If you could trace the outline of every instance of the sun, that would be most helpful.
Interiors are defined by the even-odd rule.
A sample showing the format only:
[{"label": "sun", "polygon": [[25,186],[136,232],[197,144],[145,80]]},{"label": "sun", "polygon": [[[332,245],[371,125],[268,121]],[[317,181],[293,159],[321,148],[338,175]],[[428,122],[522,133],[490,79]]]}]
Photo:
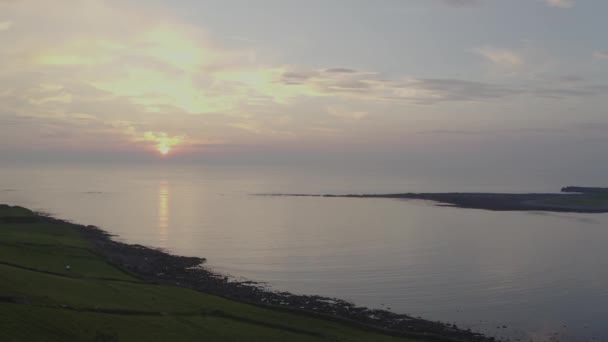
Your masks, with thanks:
[{"label": "sun", "polygon": [[163,155],[167,155],[170,151],[170,147],[166,145],[159,145],[158,147],[158,151]]},{"label": "sun", "polygon": [[152,147],[157,150],[160,155],[165,156],[173,152],[173,148],[178,148],[183,141],[185,140],[185,136],[171,136],[165,132],[156,132],[148,131],[144,133],[143,140],[153,143],[150,147]]}]

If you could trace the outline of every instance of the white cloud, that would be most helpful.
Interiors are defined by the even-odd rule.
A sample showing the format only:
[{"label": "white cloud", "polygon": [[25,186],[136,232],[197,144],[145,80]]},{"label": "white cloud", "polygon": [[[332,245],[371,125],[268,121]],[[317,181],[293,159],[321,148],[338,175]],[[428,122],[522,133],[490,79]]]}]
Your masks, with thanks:
[{"label": "white cloud", "polygon": [[523,58],[513,51],[508,49],[485,46],[487,47],[482,47],[475,50],[474,51],[489,61],[496,65],[503,67],[514,68],[522,66],[524,62]]},{"label": "white cloud", "polygon": [[548,6],[560,8],[570,8],[574,7],[575,3],[575,0],[545,0],[545,2]]},{"label": "white cloud", "polygon": [[12,22],[10,21],[0,21],[0,32],[3,31],[9,30],[11,28],[12,24]]}]

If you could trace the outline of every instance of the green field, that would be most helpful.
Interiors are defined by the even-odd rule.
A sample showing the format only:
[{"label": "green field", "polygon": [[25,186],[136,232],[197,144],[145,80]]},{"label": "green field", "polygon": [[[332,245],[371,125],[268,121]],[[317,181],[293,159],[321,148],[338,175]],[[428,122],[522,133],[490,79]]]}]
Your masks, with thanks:
[{"label": "green field", "polygon": [[93,252],[90,245],[73,226],[42,221],[23,222],[15,219],[35,215],[27,209],[0,206],[0,341],[301,341],[413,341],[409,339],[388,336],[336,322],[249,305],[178,287],[147,284],[107,263]]},{"label": "green field", "polygon": [[545,204],[554,205],[573,206],[590,207],[588,208],[600,207],[604,207],[608,206],[608,194],[593,194],[589,194],[577,195],[565,195],[555,198],[548,199],[542,202]]}]

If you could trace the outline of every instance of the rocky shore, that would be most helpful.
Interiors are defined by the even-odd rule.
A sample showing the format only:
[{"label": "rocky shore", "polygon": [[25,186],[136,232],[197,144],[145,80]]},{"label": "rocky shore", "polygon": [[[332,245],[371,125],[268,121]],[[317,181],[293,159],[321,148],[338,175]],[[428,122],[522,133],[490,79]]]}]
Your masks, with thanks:
[{"label": "rocky shore", "polygon": [[204,267],[205,258],[175,256],[159,250],[139,245],[132,245],[114,241],[111,235],[97,227],[79,225],[48,217],[38,216],[36,219],[71,225],[80,232],[94,247],[94,251],[110,263],[143,280],[150,283],[174,285],[188,288],[250,304],[309,315],[315,317],[343,322],[367,329],[378,331],[391,335],[416,338],[420,340],[437,341],[495,341],[495,339],[456,326],[383,310],[361,307],[340,299],[309,295],[298,295],[287,292],[276,292],[252,281],[235,281],[223,275],[212,272]]}]

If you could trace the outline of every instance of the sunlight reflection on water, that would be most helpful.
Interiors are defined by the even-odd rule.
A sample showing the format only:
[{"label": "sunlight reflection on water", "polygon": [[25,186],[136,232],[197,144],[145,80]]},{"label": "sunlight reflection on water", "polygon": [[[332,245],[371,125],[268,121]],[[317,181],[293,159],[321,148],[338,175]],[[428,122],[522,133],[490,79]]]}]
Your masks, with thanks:
[{"label": "sunlight reflection on water", "polygon": [[166,248],[167,244],[169,235],[169,188],[167,180],[162,180],[159,185],[158,208],[158,217],[159,239],[160,247]]}]

